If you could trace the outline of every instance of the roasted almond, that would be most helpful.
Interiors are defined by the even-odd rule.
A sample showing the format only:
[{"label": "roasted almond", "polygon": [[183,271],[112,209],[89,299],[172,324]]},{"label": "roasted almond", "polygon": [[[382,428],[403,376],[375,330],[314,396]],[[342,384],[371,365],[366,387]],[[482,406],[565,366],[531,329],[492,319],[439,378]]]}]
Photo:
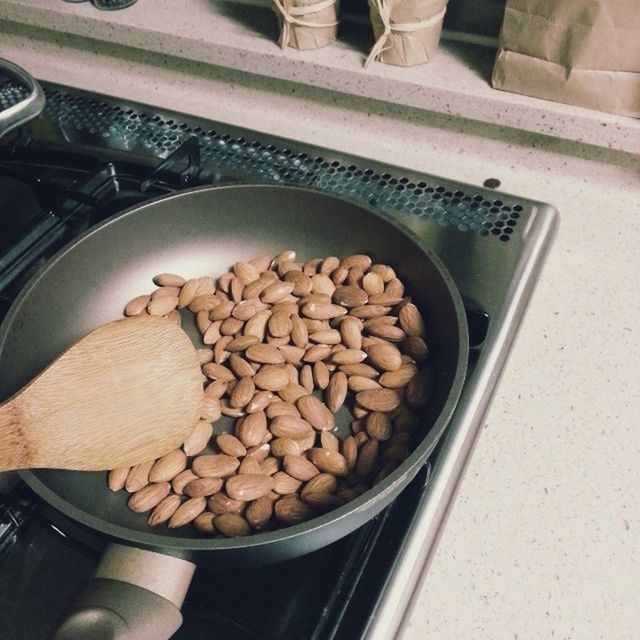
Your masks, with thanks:
[{"label": "roasted almond", "polygon": [[299,523],[309,519],[314,515],[312,509],[295,495],[282,496],[275,504],[274,509],[275,516],[278,521],[287,525],[291,525]]},{"label": "roasted almond", "polygon": [[186,469],[171,479],[171,485],[174,492],[179,495],[183,494],[184,488],[192,481],[198,478],[191,469]]},{"label": "roasted almond", "polygon": [[289,438],[295,440],[303,439],[313,433],[313,428],[306,420],[292,415],[279,415],[272,420],[269,426],[271,433],[277,438]]},{"label": "roasted almond", "polygon": [[268,496],[262,496],[249,504],[245,513],[246,520],[254,529],[259,530],[263,529],[273,515],[273,502]]},{"label": "roasted almond", "polygon": [[287,372],[282,365],[270,365],[263,365],[254,377],[255,386],[261,389],[271,391],[279,391],[285,388],[290,382]]},{"label": "roasted almond", "polygon": [[330,474],[336,476],[344,476],[348,473],[348,468],[346,460],[338,451],[324,448],[311,448],[307,453],[309,459],[321,472]]},{"label": "roasted almond", "polygon": [[202,533],[210,536],[215,535],[216,531],[215,525],[214,520],[215,522],[216,515],[208,511],[204,511],[204,512],[198,515],[193,521],[193,525],[198,531]]},{"label": "roasted almond", "polygon": [[186,495],[193,498],[198,497],[207,497],[221,491],[223,484],[223,479],[216,477],[205,477],[193,480],[184,487],[183,492]]},{"label": "roasted almond", "polygon": [[262,364],[281,364],[285,362],[285,359],[280,351],[275,347],[271,345],[262,343],[253,345],[246,350],[245,356],[250,361]]},{"label": "roasted almond", "polygon": [[244,502],[235,500],[231,498],[224,492],[219,492],[207,499],[207,507],[213,514],[220,515],[228,513],[242,513],[246,506]]},{"label": "roasted almond", "polygon": [[356,394],[356,401],[361,407],[370,411],[375,411],[386,412],[391,411],[397,407],[400,403],[400,396],[394,389],[388,389],[382,388],[380,389],[375,389],[362,391]]},{"label": "roasted almond", "polygon": [[130,317],[139,315],[146,310],[147,306],[151,299],[151,296],[147,295],[141,295],[136,297],[129,301],[125,307],[124,311],[124,315]]},{"label": "roasted almond", "polygon": [[176,449],[158,459],[152,467],[149,472],[148,478],[150,482],[162,482],[170,480],[187,467],[187,459],[185,453],[180,449]]},{"label": "roasted almond", "polygon": [[158,482],[149,484],[132,494],[128,501],[128,507],[133,511],[137,513],[142,513],[152,509],[163,499],[169,494],[170,486],[169,482]]},{"label": "roasted almond", "polygon": [[159,502],[153,510],[147,521],[150,526],[154,526],[167,521],[173,514],[181,504],[181,500],[180,496],[172,494],[167,496]]},{"label": "roasted almond", "polygon": [[302,481],[306,481],[309,480],[320,472],[318,468],[310,461],[303,456],[299,455],[286,455],[283,460],[284,471],[292,477]]},{"label": "roasted almond", "polygon": [[324,404],[314,396],[309,395],[301,397],[297,400],[296,405],[302,416],[311,426],[318,430],[329,430],[335,428],[335,418],[331,410]]},{"label": "roasted almond", "polygon": [[385,441],[390,438],[392,431],[392,426],[391,419],[388,414],[374,411],[375,412],[370,413],[365,420],[365,427],[367,432],[371,438],[381,441]]},{"label": "roasted almond", "polygon": [[379,342],[371,345],[365,348],[368,360],[377,368],[384,371],[394,371],[399,369],[402,364],[401,354],[398,348],[393,344],[386,342]]},{"label": "roasted almond", "polygon": [[296,493],[301,486],[302,482],[283,471],[279,471],[273,475],[274,485],[273,489],[277,493],[283,495]]},{"label": "roasted almond", "polygon": [[418,336],[410,336],[402,341],[399,346],[403,353],[411,357],[418,362],[427,358],[429,351],[428,347],[424,339]]},{"label": "roasted almond", "polygon": [[246,447],[253,447],[261,444],[267,434],[267,420],[264,411],[257,411],[247,415],[237,422],[235,426],[235,435],[242,443]]},{"label": "roasted almond", "polygon": [[420,371],[414,376],[406,387],[405,398],[410,407],[416,410],[421,410],[427,405],[432,392],[433,382],[433,375],[430,369],[425,369]]},{"label": "roasted almond", "polygon": [[108,476],[108,485],[110,490],[115,492],[120,490],[124,488],[128,476],[131,469],[131,467],[120,467],[109,471]]},{"label": "roasted almond", "polygon": [[341,371],[337,371],[332,374],[328,385],[325,391],[325,399],[327,407],[331,412],[336,413],[344,403],[347,394],[348,386],[347,376]]},{"label": "roasted almond", "polygon": [[241,501],[250,501],[255,500],[267,494],[273,489],[274,481],[270,476],[259,474],[243,474],[230,477],[225,484],[226,493],[233,499]]},{"label": "roasted almond", "polygon": [[312,319],[325,320],[337,317],[346,314],[347,309],[339,305],[329,303],[315,302],[307,302],[301,309],[302,313],[307,317]]},{"label": "roasted almond", "polygon": [[219,533],[226,537],[238,537],[250,535],[250,528],[248,523],[241,515],[234,513],[227,513],[218,516],[215,518],[214,523],[216,528]]},{"label": "roasted almond", "polygon": [[237,458],[223,454],[214,454],[212,455],[202,455],[195,458],[192,463],[192,470],[200,477],[204,477],[223,478],[232,474],[238,468],[240,463]]},{"label": "roasted almond", "polygon": [[206,509],[206,498],[202,497],[195,497],[187,500],[180,505],[169,519],[168,526],[170,528],[174,528],[186,525],[187,524],[192,521]]},{"label": "roasted almond", "polygon": [[213,428],[209,421],[200,419],[190,434],[184,442],[182,446],[184,453],[188,456],[192,456],[201,452],[207,445],[212,435]]}]

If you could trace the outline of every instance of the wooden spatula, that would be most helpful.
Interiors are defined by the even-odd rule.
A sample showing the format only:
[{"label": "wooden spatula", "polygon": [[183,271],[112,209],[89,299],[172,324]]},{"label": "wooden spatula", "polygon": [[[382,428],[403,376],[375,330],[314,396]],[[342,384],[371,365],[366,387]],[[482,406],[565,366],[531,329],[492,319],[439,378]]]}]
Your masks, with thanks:
[{"label": "wooden spatula", "polygon": [[23,468],[51,468],[85,470],[103,470],[130,465],[155,458],[179,446],[191,431],[199,418],[203,395],[200,368],[194,348],[189,338],[178,326],[163,318],[144,317],[123,319],[100,327],[77,342],[14,396],[0,406],[0,471]]}]

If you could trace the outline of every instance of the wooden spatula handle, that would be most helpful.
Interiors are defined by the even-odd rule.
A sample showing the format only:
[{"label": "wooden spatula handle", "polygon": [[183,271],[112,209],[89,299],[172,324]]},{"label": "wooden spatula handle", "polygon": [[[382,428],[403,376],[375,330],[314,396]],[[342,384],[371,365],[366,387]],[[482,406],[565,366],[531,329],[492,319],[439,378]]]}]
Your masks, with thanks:
[{"label": "wooden spatula handle", "polygon": [[21,414],[19,408],[19,400],[17,399],[11,399],[0,405],[0,472],[5,471],[29,467],[29,448],[27,439],[23,437],[23,425],[21,421]]}]

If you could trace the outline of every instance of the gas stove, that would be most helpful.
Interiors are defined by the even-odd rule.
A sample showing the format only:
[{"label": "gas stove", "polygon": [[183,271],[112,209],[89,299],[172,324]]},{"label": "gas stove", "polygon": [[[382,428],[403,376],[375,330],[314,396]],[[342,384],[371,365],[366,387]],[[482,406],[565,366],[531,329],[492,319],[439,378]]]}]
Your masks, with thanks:
[{"label": "gas stove", "polygon": [[[183,640],[219,637],[227,640],[392,638],[401,636],[417,590],[426,575],[436,544],[557,226],[557,213],[552,206],[343,154],[217,123],[52,85],[45,85],[46,108],[40,117],[0,140],[0,321],[29,277],[54,253],[79,234],[110,215],[144,200],[188,187],[233,182],[288,183],[315,188],[384,210],[424,237],[446,265],[463,296],[470,330],[470,366],[457,409],[443,439],[410,486],[378,517],[340,541],[304,557],[267,568],[217,571],[198,570],[183,607],[184,624],[174,637]],[[35,640],[48,637],[74,592],[97,566],[101,542],[40,501],[15,474],[0,474],[0,616],[5,640]],[[0,85],[0,110],[20,100],[25,90],[11,82]]]}]

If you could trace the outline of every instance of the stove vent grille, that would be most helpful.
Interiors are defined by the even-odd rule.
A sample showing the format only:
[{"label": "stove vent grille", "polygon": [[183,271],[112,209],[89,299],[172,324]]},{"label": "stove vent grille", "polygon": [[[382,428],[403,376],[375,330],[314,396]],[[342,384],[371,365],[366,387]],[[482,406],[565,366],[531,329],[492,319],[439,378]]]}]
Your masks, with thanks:
[{"label": "stove vent grille", "polygon": [[[180,120],[96,100],[84,95],[46,88],[45,117],[65,133],[65,137],[85,141],[87,137],[98,140],[102,146],[153,155],[162,159],[174,151],[186,140],[194,136],[198,137],[204,168],[214,173],[254,182],[280,182],[312,187],[379,208],[386,212],[398,212],[436,221],[440,225],[508,241],[524,208],[517,202],[487,199],[487,192],[462,191],[438,184],[437,179],[415,180],[399,174],[379,173],[365,166],[341,161],[328,151],[322,155],[311,154],[291,146],[286,148],[260,141],[260,134],[247,138],[191,125]],[[0,87],[0,106],[5,108],[21,99],[22,88],[8,83]]]}]

